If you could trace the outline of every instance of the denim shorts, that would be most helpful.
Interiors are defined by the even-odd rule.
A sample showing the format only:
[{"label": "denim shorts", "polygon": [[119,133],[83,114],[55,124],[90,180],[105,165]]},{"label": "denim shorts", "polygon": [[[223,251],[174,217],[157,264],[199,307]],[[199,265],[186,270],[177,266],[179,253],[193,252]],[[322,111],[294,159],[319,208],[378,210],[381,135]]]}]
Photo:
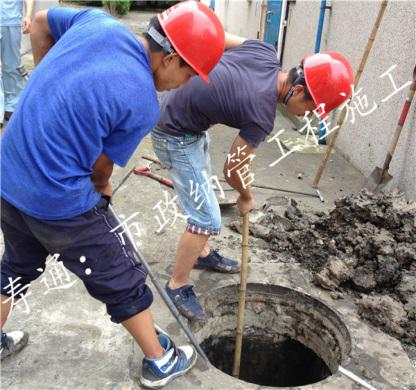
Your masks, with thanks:
[{"label": "denim shorts", "polygon": [[[103,197],[92,210],[72,218],[63,220],[38,220],[23,213],[1,198],[1,227],[4,235],[5,249],[1,264],[1,294],[11,296],[7,287],[11,281],[18,281],[27,291],[30,283],[44,273],[46,259],[49,254],[59,254],[59,260],[68,269],[81,279],[90,295],[105,304],[113,322],[120,323],[150,307],[153,297],[151,290],[145,283],[147,274],[143,267],[133,257],[131,244],[127,239],[121,240],[117,231],[111,232],[119,224],[108,208],[108,200]],[[81,263],[80,258],[85,256],[85,261]],[[86,273],[87,266],[92,272]]]},{"label": "denim shorts", "polygon": [[211,236],[220,234],[221,222],[221,213],[214,189],[216,184],[212,177],[209,150],[209,137],[206,131],[198,135],[189,133],[182,136],[176,136],[164,133],[160,128],[155,128],[152,132],[153,148],[158,158],[169,171],[178,200],[184,213],[187,217],[187,231],[192,233]]}]

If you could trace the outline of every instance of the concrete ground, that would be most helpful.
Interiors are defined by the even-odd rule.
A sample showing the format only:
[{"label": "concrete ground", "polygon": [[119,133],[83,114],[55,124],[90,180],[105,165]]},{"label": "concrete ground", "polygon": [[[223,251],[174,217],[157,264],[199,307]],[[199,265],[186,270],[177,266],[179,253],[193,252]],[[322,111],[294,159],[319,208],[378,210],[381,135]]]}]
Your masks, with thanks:
[{"label": "concrete ground", "polygon": [[[89,296],[82,283],[70,272],[66,284],[75,283],[67,289],[46,290],[45,283],[38,279],[32,286],[27,301],[31,313],[26,313],[17,306],[4,330],[23,329],[30,333],[29,345],[17,355],[3,362],[1,369],[1,388],[14,390],[21,389],[139,389],[141,352],[122,326],[111,323],[103,305]],[[353,350],[347,367],[380,389],[410,389],[416,382],[414,370],[398,341],[359,321],[353,302],[335,301],[327,294],[310,285],[307,272],[298,267],[278,262],[272,264],[262,261],[261,252],[253,253],[256,248],[251,247],[249,278],[252,282],[278,284],[300,289],[322,300],[337,310],[347,325],[353,340]],[[166,189],[150,179],[132,174],[114,196],[114,209],[127,218],[137,212],[133,222],[138,222],[140,229],[139,246],[163,285],[171,270],[177,243],[185,225],[181,218],[161,234],[154,233],[158,228],[156,204],[163,199]],[[268,166],[281,155],[277,143],[262,143],[255,159],[255,183],[308,192],[321,158],[320,154],[294,153],[273,167]],[[330,209],[337,197],[357,192],[365,179],[338,153],[334,153],[323,176],[320,187],[326,203],[321,203],[316,197],[292,196],[302,207],[314,210]],[[170,389],[258,388],[243,382],[237,381],[213,368],[204,372],[200,361],[192,372],[170,385]],[[222,166],[237,131],[223,126],[215,126],[211,131],[211,155],[214,174],[222,178]],[[226,276],[204,271],[193,271],[192,278],[198,295],[204,296],[214,288],[239,282],[239,275]],[[152,285],[155,298],[153,309],[155,321],[170,332],[179,344],[187,341]],[[230,236],[241,237],[225,226],[229,221],[240,218],[235,207],[224,212],[222,235],[212,241],[223,248],[223,253],[234,258],[240,258],[240,247],[226,246]],[[111,181],[116,188],[133,167],[147,163],[140,156],[153,154],[150,138],[146,136],[126,168],[116,168]],[[359,387],[343,377],[339,373],[325,381],[305,388],[312,389],[358,389]],[[268,197],[285,194],[256,188],[254,192],[259,209]],[[289,132],[293,124],[284,118],[278,116],[276,130],[284,128]],[[47,267],[44,277],[50,275],[51,267]],[[302,180],[297,178],[301,172]]]}]

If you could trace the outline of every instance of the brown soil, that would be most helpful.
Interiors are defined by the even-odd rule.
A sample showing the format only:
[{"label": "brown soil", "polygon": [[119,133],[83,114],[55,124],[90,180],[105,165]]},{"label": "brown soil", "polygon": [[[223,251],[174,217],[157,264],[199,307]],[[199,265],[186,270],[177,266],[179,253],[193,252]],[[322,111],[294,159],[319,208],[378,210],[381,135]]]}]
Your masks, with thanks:
[{"label": "brown soil", "polygon": [[[335,299],[351,295],[355,298],[360,316],[393,336],[399,339],[408,347],[416,352],[416,205],[406,202],[400,194],[387,195],[383,194],[375,195],[363,191],[356,195],[342,198],[335,202],[335,208],[327,214],[301,211],[295,201],[280,197],[271,198],[264,206],[263,213],[250,228],[251,235],[264,243],[260,246],[269,251],[269,259],[286,257],[311,270],[314,284],[331,291]],[[231,223],[230,227],[235,230],[240,230],[239,223]]]}]

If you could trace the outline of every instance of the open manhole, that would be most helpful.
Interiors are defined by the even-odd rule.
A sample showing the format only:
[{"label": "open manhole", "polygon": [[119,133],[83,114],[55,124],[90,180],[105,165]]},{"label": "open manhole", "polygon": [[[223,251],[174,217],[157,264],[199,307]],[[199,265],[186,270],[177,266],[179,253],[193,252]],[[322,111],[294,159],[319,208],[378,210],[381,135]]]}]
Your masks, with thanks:
[{"label": "open manhole", "polygon": [[[338,370],[338,366],[346,360],[351,350],[351,340],[348,330],[336,312],[315,298],[282,286],[255,284],[249,284],[247,288],[244,335],[241,361],[240,380],[264,386],[281,387],[300,386],[315,383],[326,379]],[[207,313],[208,320],[203,324],[197,323],[192,325],[196,336],[211,362],[214,366],[227,374],[231,375],[233,365],[235,336],[239,289],[238,284],[214,290],[200,299]]]}]

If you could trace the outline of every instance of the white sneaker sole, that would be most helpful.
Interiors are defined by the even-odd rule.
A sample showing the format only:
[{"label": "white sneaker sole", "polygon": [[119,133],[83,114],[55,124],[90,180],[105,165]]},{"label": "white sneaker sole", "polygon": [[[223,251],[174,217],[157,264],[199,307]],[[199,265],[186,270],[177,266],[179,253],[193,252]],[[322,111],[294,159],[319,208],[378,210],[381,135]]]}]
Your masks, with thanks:
[{"label": "white sneaker sole", "polygon": [[175,379],[186,374],[190,369],[192,369],[195,364],[197,360],[197,354],[195,350],[193,355],[192,360],[188,368],[185,370],[178,373],[174,373],[171,375],[158,381],[150,381],[144,378],[145,377],[140,377],[140,382],[144,387],[149,388],[161,388],[163,387]]}]

